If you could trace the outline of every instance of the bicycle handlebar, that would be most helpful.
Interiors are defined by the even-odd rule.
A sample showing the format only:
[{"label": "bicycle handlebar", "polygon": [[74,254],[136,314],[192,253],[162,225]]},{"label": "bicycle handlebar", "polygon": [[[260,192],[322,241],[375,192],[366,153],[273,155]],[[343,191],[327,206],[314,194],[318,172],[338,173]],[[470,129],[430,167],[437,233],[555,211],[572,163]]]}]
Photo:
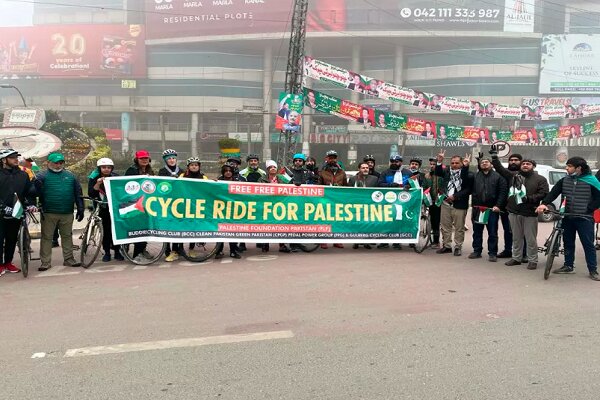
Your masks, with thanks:
[{"label": "bicycle handlebar", "polygon": [[557,215],[563,217],[572,217],[593,218],[593,216],[592,215],[573,213],[562,213],[560,212],[547,209],[542,213],[546,214],[550,214]]},{"label": "bicycle handlebar", "polygon": [[96,203],[103,204],[108,204],[108,202],[99,200],[86,196],[82,196],[80,197],[84,200],[88,200],[92,201]]}]

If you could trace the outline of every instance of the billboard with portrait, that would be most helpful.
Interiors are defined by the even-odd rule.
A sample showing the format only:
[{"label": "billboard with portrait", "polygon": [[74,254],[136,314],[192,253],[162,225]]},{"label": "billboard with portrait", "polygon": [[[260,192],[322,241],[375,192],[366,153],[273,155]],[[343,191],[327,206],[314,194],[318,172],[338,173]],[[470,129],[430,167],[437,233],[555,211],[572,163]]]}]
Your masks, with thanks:
[{"label": "billboard with portrait", "polygon": [[139,25],[46,25],[42,26],[0,28],[0,79],[72,78],[83,77],[87,78],[128,77],[146,77],[146,67],[144,33],[144,27]]}]

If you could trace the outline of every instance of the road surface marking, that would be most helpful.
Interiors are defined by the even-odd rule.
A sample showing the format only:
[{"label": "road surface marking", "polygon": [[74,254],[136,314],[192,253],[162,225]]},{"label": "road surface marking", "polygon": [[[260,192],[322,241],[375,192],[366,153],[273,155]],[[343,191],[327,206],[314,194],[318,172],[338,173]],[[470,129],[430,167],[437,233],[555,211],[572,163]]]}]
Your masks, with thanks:
[{"label": "road surface marking", "polygon": [[179,348],[197,347],[206,345],[227,344],[244,342],[261,341],[294,338],[293,331],[272,331],[246,334],[228,335],[198,338],[179,339],[147,342],[129,343],[105,346],[89,347],[74,349],[70,349],[65,352],[64,357],[72,357],[91,356],[122,353]]},{"label": "road surface marking", "polygon": [[222,259],[220,263],[222,264],[226,264],[233,263],[233,259],[229,258],[225,259]]},{"label": "road surface marking", "polygon": [[47,355],[45,354],[47,353],[41,352],[37,353],[34,353],[31,357],[32,359],[39,358],[43,358]]}]

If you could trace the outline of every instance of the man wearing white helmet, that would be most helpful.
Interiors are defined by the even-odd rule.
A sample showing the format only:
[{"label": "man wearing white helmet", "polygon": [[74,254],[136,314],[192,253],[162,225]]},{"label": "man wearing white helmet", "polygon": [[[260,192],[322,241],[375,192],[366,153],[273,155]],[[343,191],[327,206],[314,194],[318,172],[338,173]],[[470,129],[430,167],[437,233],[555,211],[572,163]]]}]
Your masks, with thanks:
[{"label": "man wearing white helmet", "polygon": [[22,215],[15,203],[17,199],[25,206],[33,203],[35,199],[31,196],[32,190],[32,185],[27,174],[19,169],[18,164],[18,152],[12,149],[0,149],[0,188],[3,188],[0,192],[0,276],[6,272],[17,273],[21,270],[12,263],[17,241],[18,233],[21,223]]},{"label": "man wearing white helmet", "polygon": [[[97,172],[94,177],[89,179],[88,184],[88,196],[99,201],[107,202],[106,191],[104,183],[105,179],[111,177],[118,176],[114,171],[114,162],[109,158],[102,158],[97,161]],[[110,215],[107,204],[100,204],[99,215],[102,221],[103,229],[104,233],[102,243],[104,254],[102,261],[107,262],[111,261],[111,250],[114,250],[114,256],[115,260],[121,261],[125,260],[119,251],[119,247],[113,244]]]}]

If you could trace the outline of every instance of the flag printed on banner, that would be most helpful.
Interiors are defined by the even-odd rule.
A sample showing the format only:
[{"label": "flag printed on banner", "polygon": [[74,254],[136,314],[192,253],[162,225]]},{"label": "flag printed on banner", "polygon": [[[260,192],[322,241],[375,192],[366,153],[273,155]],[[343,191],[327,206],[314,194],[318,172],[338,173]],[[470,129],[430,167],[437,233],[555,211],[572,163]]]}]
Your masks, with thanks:
[{"label": "flag printed on banner", "polygon": [[478,218],[477,223],[482,224],[486,224],[488,223],[491,211],[491,209],[489,208],[485,208],[481,207],[479,208],[480,212]]},{"label": "flag printed on banner", "polygon": [[565,214],[566,210],[566,197],[562,200],[561,205],[559,211],[559,212],[561,215]]},{"label": "flag printed on banner", "polygon": [[14,195],[14,203],[13,207],[12,214],[11,216],[14,218],[19,219],[23,216],[24,210],[22,203],[20,202],[16,193]]},{"label": "flag printed on banner", "polygon": [[433,203],[431,195],[431,190],[432,189],[428,188],[422,193],[424,194],[423,201],[426,206],[429,207],[433,205]]},{"label": "flag printed on banner", "polygon": [[144,197],[140,197],[137,201],[121,204],[119,208],[119,215],[123,218],[132,218],[142,214],[145,212],[143,204]]}]

